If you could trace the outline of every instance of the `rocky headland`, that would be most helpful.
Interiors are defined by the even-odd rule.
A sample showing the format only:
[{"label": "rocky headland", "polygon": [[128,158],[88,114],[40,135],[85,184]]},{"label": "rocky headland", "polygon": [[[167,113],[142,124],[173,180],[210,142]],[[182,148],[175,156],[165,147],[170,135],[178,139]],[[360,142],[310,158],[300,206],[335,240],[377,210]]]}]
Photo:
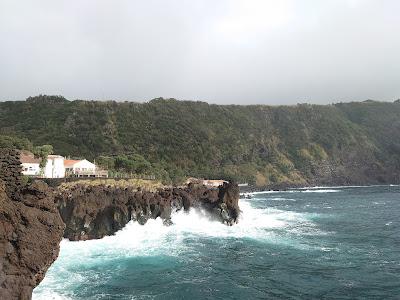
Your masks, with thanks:
[{"label": "rocky headland", "polygon": [[202,185],[193,184],[183,187],[166,187],[151,191],[132,186],[125,187],[105,184],[97,185],[89,185],[82,183],[66,186],[50,187],[40,179],[28,185],[23,182],[18,151],[0,148],[0,299],[31,299],[32,291],[43,279],[47,270],[59,255],[59,244],[63,236],[72,241],[98,239],[122,229],[131,219],[143,225],[150,219],[161,218],[166,226],[173,225],[173,211],[199,209],[207,211],[211,218],[229,225],[237,223],[240,211],[238,205],[239,195],[239,188],[237,184],[227,183],[217,188],[208,188]]},{"label": "rocky headland", "polygon": [[212,217],[228,225],[232,225],[238,221],[239,211],[238,201],[239,197],[239,189],[236,184],[226,183],[215,190],[204,186],[191,184],[185,187],[159,189],[153,192],[141,190],[134,187],[118,187],[103,185],[92,186],[88,185],[75,185],[66,189],[59,189],[55,197],[56,204],[66,226],[64,237],[74,241],[79,240],[97,239],[114,233],[124,227],[129,221],[134,220],[143,225],[150,219],[161,218],[166,226],[173,224],[171,213],[178,210],[201,209],[208,211]]}]

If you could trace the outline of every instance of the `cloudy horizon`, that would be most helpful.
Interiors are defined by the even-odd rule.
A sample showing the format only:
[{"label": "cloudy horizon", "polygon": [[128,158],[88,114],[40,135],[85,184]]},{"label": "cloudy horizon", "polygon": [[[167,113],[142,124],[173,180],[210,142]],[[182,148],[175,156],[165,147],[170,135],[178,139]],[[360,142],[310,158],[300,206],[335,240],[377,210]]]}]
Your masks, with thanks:
[{"label": "cloudy horizon", "polygon": [[145,101],[158,97],[205,101],[222,104],[291,104],[307,102],[320,104],[371,99],[383,101],[392,101],[400,98],[400,41],[398,37],[400,30],[400,0],[305,0],[301,1],[289,0],[226,0],[216,1],[158,0],[140,1],[118,0],[53,1],[49,0],[29,1],[2,0],[0,4],[0,100],[22,100],[30,96],[41,94],[62,95],[69,99],[103,99]]}]

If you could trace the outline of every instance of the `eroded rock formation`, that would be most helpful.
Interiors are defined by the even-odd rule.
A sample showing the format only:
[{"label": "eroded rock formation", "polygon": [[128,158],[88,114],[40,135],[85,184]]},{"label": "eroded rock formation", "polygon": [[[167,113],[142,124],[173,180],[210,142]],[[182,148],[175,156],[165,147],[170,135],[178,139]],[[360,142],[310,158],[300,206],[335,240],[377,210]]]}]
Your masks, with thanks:
[{"label": "eroded rock formation", "polygon": [[227,183],[217,189],[211,189],[204,186],[192,184],[184,188],[171,188],[161,189],[156,192],[152,192],[137,190],[131,187],[124,188],[101,185],[93,186],[77,185],[60,191],[56,196],[56,201],[62,218],[66,225],[64,236],[71,240],[80,240],[95,239],[110,235],[121,229],[131,220],[135,220],[142,225],[146,223],[148,219],[160,217],[166,226],[172,224],[171,213],[182,209],[187,210],[194,208],[208,210],[210,215],[229,225],[233,224],[238,221],[239,211],[238,203],[239,195],[239,187],[235,184]]},{"label": "eroded rock formation", "polygon": [[32,291],[43,279],[47,270],[57,257],[59,252],[59,244],[63,236],[71,240],[97,239],[114,233],[122,228],[132,219],[143,225],[151,218],[161,218],[165,225],[172,225],[171,215],[173,211],[196,209],[202,209],[208,211],[210,215],[222,222],[232,225],[238,221],[239,211],[238,203],[239,189],[236,184],[226,183],[215,190],[204,186],[191,184],[183,188],[166,188],[151,192],[129,187],[77,185],[67,188],[49,188],[43,181],[36,181],[30,185],[23,185],[18,151],[6,149],[0,149],[0,299],[31,299]]},{"label": "eroded rock formation", "polygon": [[55,205],[52,191],[44,182],[37,182],[24,188],[21,178],[19,157],[16,151],[5,149],[0,149],[0,299],[31,299],[32,291],[42,280],[47,270],[57,257],[59,252],[59,245],[64,229],[64,225]]}]

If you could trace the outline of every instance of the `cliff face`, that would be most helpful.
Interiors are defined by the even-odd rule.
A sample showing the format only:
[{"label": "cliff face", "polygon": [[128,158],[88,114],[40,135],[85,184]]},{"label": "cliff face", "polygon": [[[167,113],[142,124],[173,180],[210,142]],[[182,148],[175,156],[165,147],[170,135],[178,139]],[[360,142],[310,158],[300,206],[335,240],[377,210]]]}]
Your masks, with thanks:
[{"label": "cliff face", "polygon": [[57,257],[59,252],[59,244],[61,240],[64,228],[62,220],[55,206],[52,191],[43,182],[37,182],[27,187],[22,187],[18,154],[12,150],[0,149],[0,299],[31,299],[32,290],[42,281],[47,270]]},{"label": "cliff face", "polygon": [[213,217],[229,225],[233,225],[238,220],[239,212],[238,202],[239,196],[239,190],[237,184],[225,184],[217,189],[210,189],[203,186],[190,185],[185,188],[173,188],[161,189],[156,192],[138,191],[131,188],[123,188],[107,186],[89,186],[79,185],[60,191],[56,196],[56,201],[62,218],[66,225],[64,236],[71,240],[83,240],[100,238],[114,233],[122,228],[131,220],[135,220],[143,225],[151,218],[161,218],[166,226],[172,224],[171,213],[183,209],[199,208],[207,210]]}]

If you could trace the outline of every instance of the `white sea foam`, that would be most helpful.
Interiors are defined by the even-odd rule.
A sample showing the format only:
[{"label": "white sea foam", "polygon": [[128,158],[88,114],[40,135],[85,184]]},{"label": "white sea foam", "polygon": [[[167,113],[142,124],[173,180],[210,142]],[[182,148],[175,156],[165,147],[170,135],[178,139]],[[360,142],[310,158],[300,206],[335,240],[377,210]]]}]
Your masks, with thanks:
[{"label": "white sea foam", "polygon": [[336,189],[306,189],[308,190],[303,190],[299,192],[306,193],[331,193],[340,192],[340,190]]},{"label": "white sea foam", "polygon": [[326,192],[326,193],[333,192],[340,192],[341,189],[356,188],[380,187],[385,186],[395,187],[400,186],[400,185],[396,184],[391,184],[389,185],[369,185],[365,186],[359,185],[337,186],[314,186],[306,187],[294,188],[290,188],[287,190],[277,191],[279,190],[273,191],[271,190],[269,191],[248,192],[242,193],[240,194],[244,196],[248,195],[252,196],[253,195],[263,194],[280,193],[288,193],[309,192],[323,193]]},{"label": "white sea foam", "polygon": [[280,197],[273,197],[271,198],[263,198],[264,202],[265,200],[270,201],[291,201],[295,202],[297,200],[295,199]]},{"label": "white sea foam", "polygon": [[[167,250],[170,255],[178,254],[184,246],[184,239],[197,236],[207,237],[230,238],[247,238],[261,240],[268,240],[276,229],[283,229],[311,223],[311,221],[306,214],[272,208],[255,208],[251,205],[252,200],[242,199],[240,203],[241,212],[238,223],[233,226],[226,226],[219,221],[210,219],[209,215],[203,211],[193,209],[188,212],[180,211],[172,215],[172,220],[174,224],[170,226],[164,226],[161,219],[151,219],[143,226],[133,221],[129,222],[125,227],[114,235],[105,237],[99,240],[72,242],[65,240],[61,241],[61,253],[64,255],[70,253],[76,254],[78,252],[84,256],[93,252],[100,252],[105,256],[118,252],[121,255],[153,255]],[[275,198],[275,200],[295,200],[293,199]]]},{"label": "white sea foam", "polygon": [[297,190],[292,189],[283,191],[266,191],[254,192],[244,193],[240,195],[244,197],[245,197],[248,195],[253,197],[259,195],[266,194],[285,193],[330,193],[341,192],[341,190],[339,189],[324,189],[326,188],[321,189],[311,188],[306,188],[308,189],[302,188],[304,189],[295,189]]},{"label": "white sea foam", "polygon": [[232,238],[234,239],[241,238],[257,240],[261,242],[285,244],[294,247],[305,248],[301,243],[296,245],[296,240],[291,240],[287,235],[293,235],[295,239],[300,235],[318,234],[317,229],[310,218],[305,214],[271,208],[253,208],[251,199],[240,199],[241,214],[237,225],[227,226],[216,220],[209,219],[209,215],[200,210],[193,209],[189,212],[181,211],[173,214],[172,219],[174,224],[168,227],[163,225],[161,219],[149,220],[144,226],[132,221],[114,235],[98,240],[71,242],[64,239],[61,243],[60,257],[51,268],[42,283],[34,290],[33,299],[38,300],[46,299],[63,300],[68,298],[49,290],[58,290],[53,288],[62,286],[61,290],[65,291],[72,287],[84,284],[89,279],[78,275],[71,276],[70,269],[95,266],[100,259],[103,263],[111,262],[116,258],[154,256],[165,255],[178,258],[183,252],[196,251],[197,246],[202,247],[195,241],[201,238],[211,238],[226,239],[228,244]]},{"label": "white sea foam", "polygon": [[[289,211],[285,211],[272,208],[257,209],[252,207],[250,201],[241,200],[240,206],[242,212],[239,219],[239,223],[230,227],[223,224],[218,221],[211,220],[208,215],[201,211],[197,210],[192,210],[188,213],[181,211],[173,215],[173,219],[174,225],[168,227],[162,225],[161,219],[149,220],[144,227],[132,221],[127,224],[123,229],[119,231],[113,236],[109,236],[99,240],[72,242],[65,240],[61,241],[61,251],[63,255],[70,253],[76,254],[78,252],[84,256],[92,252],[100,252],[107,256],[108,252],[129,255],[133,253],[136,255],[153,255],[157,252],[162,251],[167,247],[170,254],[174,254],[174,250],[180,252],[179,245],[182,240],[191,236],[204,236],[208,237],[268,239],[271,233],[274,229],[287,227],[294,223],[300,223],[308,221],[302,214]],[[173,247],[169,247],[168,241],[174,241]]]},{"label": "white sea foam", "polygon": [[63,295],[62,295],[52,290],[44,290],[37,294],[35,290],[33,294],[33,299],[36,300],[71,300],[73,299],[67,296]]},{"label": "white sea foam", "polygon": [[282,191],[258,191],[256,192],[251,192],[241,193],[240,196],[245,196],[249,195],[250,196],[264,194],[279,193]]},{"label": "white sea foam", "polygon": [[334,189],[338,189],[355,188],[359,188],[378,187],[382,187],[389,186],[393,187],[400,186],[399,184],[392,184],[386,185],[388,184],[384,184],[382,185],[354,185],[336,186],[315,186],[311,187],[293,188],[290,189],[294,189]]}]

